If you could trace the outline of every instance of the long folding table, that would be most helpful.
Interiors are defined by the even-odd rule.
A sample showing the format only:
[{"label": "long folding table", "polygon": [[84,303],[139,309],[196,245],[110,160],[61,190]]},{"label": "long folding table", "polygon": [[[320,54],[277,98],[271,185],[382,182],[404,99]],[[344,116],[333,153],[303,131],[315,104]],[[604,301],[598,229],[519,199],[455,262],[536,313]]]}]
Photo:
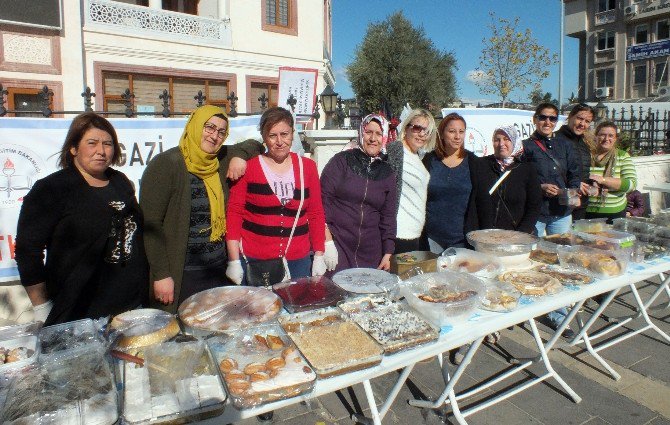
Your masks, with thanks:
[{"label": "long folding table", "polygon": [[[361,383],[371,412],[370,422],[379,425],[393,403],[416,363],[437,355],[441,363],[445,386],[440,396],[435,400],[409,400],[409,404],[417,407],[438,408],[446,403],[450,404],[454,415],[459,423],[466,424],[465,417],[505,399],[549,378],[553,378],[576,403],[582,400],[552,367],[548,353],[555,345],[565,327],[572,321],[586,300],[596,295],[608,293],[613,299],[619,289],[643,281],[670,270],[670,256],[632,267],[622,276],[604,280],[600,280],[588,285],[566,287],[557,295],[534,298],[522,297],[518,308],[508,313],[498,313],[479,310],[470,317],[456,322],[441,331],[438,341],[385,357],[378,366],[326,379],[318,379],[312,392],[300,396],[261,405],[254,408],[239,410],[229,403],[222,415],[200,422],[204,424],[217,424],[235,422],[343,389]],[[463,394],[456,394],[454,389],[486,335],[528,321],[539,353],[537,357],[520,363],[510,370],[483,383]],[[469,397],[539,362],[545,366],[546,373],[463,411],[458,406],[459,400]],[[534,319],[565,305],[574,305],[565,321],[550,340],[544,343],[541,338]],[[394,385],[389,390],[381,404],[377,405],[370,382],[374,378],[401,369]],[[442,354],[466,344],[471,344],[463,362],[451,373],[447,362],[442,359]],[[574,341],[583,340],[587,333],[580,330]],[[641,306],[650,305],[653,299],[640,303]],[[357,414],[352,419],[367,421]]]}]

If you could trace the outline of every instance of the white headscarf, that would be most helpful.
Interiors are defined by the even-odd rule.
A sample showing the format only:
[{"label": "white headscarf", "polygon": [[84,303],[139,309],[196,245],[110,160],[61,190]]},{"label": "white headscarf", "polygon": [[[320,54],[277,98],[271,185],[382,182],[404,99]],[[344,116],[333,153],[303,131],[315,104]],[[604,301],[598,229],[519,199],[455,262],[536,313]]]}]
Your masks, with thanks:
[{"label": "white headscarf", "polygon": [[510,140],[512,143],[512,151],[510,156],[502,159],[496,158],[498,162],[503,170],[513,162],[515,158],[519,156],[523,151],[523,145],[517,129],[514,125],[508,125],[504,126],[500,126],[495,128],[493,135],[493,137],[500,132],[504,133]]}]

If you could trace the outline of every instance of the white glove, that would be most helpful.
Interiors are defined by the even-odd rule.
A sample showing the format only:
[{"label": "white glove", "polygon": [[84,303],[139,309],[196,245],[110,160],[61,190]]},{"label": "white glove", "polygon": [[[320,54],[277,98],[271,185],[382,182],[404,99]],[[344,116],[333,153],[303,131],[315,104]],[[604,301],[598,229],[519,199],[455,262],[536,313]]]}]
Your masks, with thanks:
[{"label": "white glove", "polygon": [[244,275],[243,267],[240,260],[231,260],[233,261],[228,261],[228,263],[226,271],[226,275],[231,281],[237,285],[241,285]]},{"label": "white glove", "polygon": [[324,257],[325,265],[327,266],[327,270],[334,271],[338,263],[338,254],[337,249],[333,240],[325,242],[325,251],[323,257]]},{"label": "white glove", "polygon": [[320,276],[324,275],[327,270],[325,259],[324,260],[325,255],[315,255],[313,260],[312,269],[312,276]]},{"label": "white glove", "polygon": [[43,324],[46,320],[53,306],[53,302],[50,300],[44,303],[33,307],[34,315],[34,321],[41,321]]}]

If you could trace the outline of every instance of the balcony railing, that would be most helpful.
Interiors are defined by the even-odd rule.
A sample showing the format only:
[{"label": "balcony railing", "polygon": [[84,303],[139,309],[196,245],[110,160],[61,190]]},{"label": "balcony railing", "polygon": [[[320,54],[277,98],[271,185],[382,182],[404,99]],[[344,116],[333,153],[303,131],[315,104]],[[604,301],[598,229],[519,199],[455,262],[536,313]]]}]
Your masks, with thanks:
[{"label": "balcony railing", "polygon": [[86,0],[85,21],[87,29],[99,29],[104,28],[111,29],[116,33],[131,35],[149,36],[153,38],[177,40],[192,43],[214,44],[220,46],[231,46],[231,40],[230,21],[144,7],[108,0]]},{"label": "balcony railing", "polygon": [[615,22],[617,17],[617,9],[614,9],[603,12],[595,13],[595,26],[597,26]]}]

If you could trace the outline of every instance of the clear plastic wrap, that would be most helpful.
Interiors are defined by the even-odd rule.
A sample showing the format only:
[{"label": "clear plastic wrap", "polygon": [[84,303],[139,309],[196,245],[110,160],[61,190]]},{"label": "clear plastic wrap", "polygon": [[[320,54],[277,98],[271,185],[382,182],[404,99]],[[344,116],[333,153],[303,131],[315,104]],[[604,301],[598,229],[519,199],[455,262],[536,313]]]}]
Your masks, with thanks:
[{"label": "clear plastic wrap", "polygon": [[559,264],[558,252],[557,249],[558,245],[555,243],[547,241],[548,240],[541,239],[538,243],[536,247],[530,254],[530,259],[537,262],[541,262],[547,264]]},{"label": "clear plastic wrap", "polygon": [[573,244],[574,245],[581,245],[593,248],[607,250],[623,250],[627,249],[629,253],[636,239],[635,235],[628,233],[615,230],[605,230],[597,232],[575,232],[575,237],[582,240]]},{"label": "clear plastic wrap", "polygon": [[517,308],[521,292],[508,283],[488,279],[484,280],[485,288],[485,294],[482,298],[480,307],[485,310],[496,312],[508,312]]},{"label": "clear plastic wrap", "polygon": [[68,357],[71,350],[73,350],[88,346],[103,346],[103,340],[93,321],[89,319],[74,321],[42,328],[39,334],[39,339],[41,355],[40,362],[45,357],[59,356]]},{"label": "clear plastic wrap", "polygon": [[134,352],[139,348],[163,342],[177,335],[180,331],[179,325],[175,316],[161,310],[148,308],[146,309],[138,309],[125,312],[114,317],[111,321],[108,328],[108,337],[113,343],[114,348],[127,352]]},{"label": "clear plastic wrap", "polygon": [[583,285],[592,283],[594,280],[592,276],[566,269],[559,266],[554,266],[544,265],[536,268],[535,270],[553,277],[557,279],[564,285]]},{"label": "clear plastic wrap", "polygon": [[576,239],[574,233],[570,232],[565,233],[549,235],[544,237],[544,241],[549,242],[556,245],[565,245],[570,246],[575,244],[579,244],[580,239]]},{"label": "clear plastic wrap", "polygon": [[114,387],[113,380],[108,364],[104,358],[104,350],[101,345],[89,345],[75,348],[69,351],[69,357],[55,357],[26,373],[17,377],[11,384],[0,422],[4,425],[35,424],[46,424],[107,425],[115,423],[118,419],[117,394]]},{"label": "clear plastic wrap", "polygon": [[398,277],[383,270],[368,268],[351,268],[339,272],[334,275],[332,279],[338,286],[350,293],[363,294],[370,294],[393,293],[397,291],[398,285]]},{"label": "clear plastic wrap", "polygon": [[466,236],[469,243],[474,247],[476,251],[494,254],[498,256],[508,256],[522,254],[529,254],[538,242],[538,237],[527,233],[515,231],[498,229],[486,229],[484,230],[478,230],[469,232]]},{"label": "clear plastic wrap", "polygon": [[495,256],[463,248],[449,248],[440,255],[437,261],[438,267],[438,271],[451,270],[451,271],[472,273],[477,276],[484,277],[494,277],[503,271],[503,265]]},{"label": "clear plastic wrap", "polygon": [[311,391],[316,380],[316,374],[278,324],[263,325],[239,331],[228,339],[213,337],[207,340],[234,405],[238,408],[248,408],[272,401],[293,397]]},{"label": "clear plastic wrap", "polygon": [[204,336],[210,333],[232,331],[252,325],[272,320],[281,312],[282,302],[276,294],[264,288],[241,286],[229,286],[210,289],[193,295],[182,302],[178,310],[178,315],[184,326],[184,331],[199,336]]},{"label": "clear plastic wrap", "polygon": [[539,296],[552,295],[561,291],[563,287],[557,279],[549,275],[532,270],[526,271],[509,271],[502,274],[498,277],[498,280],[512,285],[524,295],[531,296]]},{"label": "clear plastic wrap", "polygon": [[605,218],[597,218],[595,219],[585,219],[577,220],[572,223],[572,227],[573,231],[578,232],[598,232],[606,230],[611,227],[606,223],[607,219]]},{"label": "clear plastic wrap", "polygon": [[283,328],[316,372],[319,377],[324,378],[371,367],[381,363],[383,350],[375,340],[364,331],[354,322],[344,317],[342,312],[336,308],[329,307],[324,309],[282,316],[278,319]]},{"label": "clear plastic wrap", "polygon": [[447,271],[436,273],[429,273],[413,277],[405,281],[401,293],[412,308],[435,326],[442,327],[455,320],[467,318],[479,305],[484,292],[483,282],[476,277],[465,273]]},{"label": "clear plastic wrap", "polygon": [[15,336],[7,338],[0,337],[0,375],[13,374],[25,369],[34,363],[38,357],[39,351],[38,339],[36,335],[25,335],[21,336]]},{"label": "clear plastic wrap", "polygon": [[617,218],[613,220],[613,229],[638,235],[639,234],[653,234],[655,230],[658,226],[648,222],[638,221],[640,220],[629,218]]},{"label": "clear plastic wrap", "polygon": [[562,267],[592,276],[596,278],[607,278],[621,275],[625,272],[631,257],[630,251],[608,251],[592,248],[585,246],[560,246],[558,251],[560,264]]},{"label": "clear plastic wrap", "polygon": [[205,419],[223,413],[226,395],[211,356],[204,343],[200,340],[189,342],[167,342],[154,345],[146,349],[144,367],[131,363],[123,363],[123,416],[126,423],[133,424],[152,424],[176,421],[185,422]]},{"label": "clear plastic wrap", "polygon": [[439,330],[432,326],[413,312],[410,308],[399,302],[392,301],[382,296],[377,295],[360,297],[339,304],[338,307],[342,310],[355,322],[377,341],[384,349],[385,354],[391,354],[436,340],[439,336]]},{"label": "clear plastic wrap", "polygon": [[304,311],[321,308],[329,306],[335,306],[339,301],[343,299],[346,293],[330,279],[324,276],[317,276],[297,279],[296,281],[285,282],[273,285],[273,290],[282,300],[285,309],[290,312],[295,312]]}]

